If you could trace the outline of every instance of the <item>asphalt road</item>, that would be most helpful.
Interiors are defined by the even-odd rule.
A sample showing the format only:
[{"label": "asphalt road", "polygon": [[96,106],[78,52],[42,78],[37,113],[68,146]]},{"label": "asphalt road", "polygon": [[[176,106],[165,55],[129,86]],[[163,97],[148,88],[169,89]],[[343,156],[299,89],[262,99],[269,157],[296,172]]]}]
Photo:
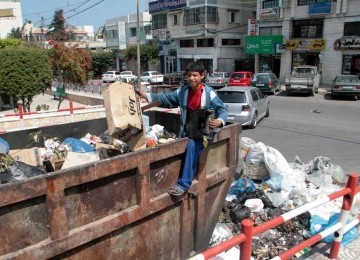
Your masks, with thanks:
[{"label": "asphalt road", "polygon": [[324,91],[317,94],[313,97],[305,96],[287,96],[282,92],[274,96],[269,96],[271,104],[270,107],[270,117],[264,119],[260,121],[256,129],[243,129],[241,136],[249,137],[279,150],[286,159],[291,163],[297,155],[304,162],[308,162],[318,156],[324,156],[331,159],[331,163],[340,165],[346,173],[354,172],[360,174],[360,101],[354,101],[354,99],[342,99],[332,100],[329,94]]}]

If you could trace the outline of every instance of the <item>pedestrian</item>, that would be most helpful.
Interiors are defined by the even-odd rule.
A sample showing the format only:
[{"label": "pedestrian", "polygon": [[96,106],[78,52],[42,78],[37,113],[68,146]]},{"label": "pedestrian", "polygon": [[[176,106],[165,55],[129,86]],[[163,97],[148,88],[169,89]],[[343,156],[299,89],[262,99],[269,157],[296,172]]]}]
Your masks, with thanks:
[{"label": "pedestrian", "polygon": [[178,197],[185,195],[190,187],[193,180],[196,176],[197,172],[198,161],[200,153],[204,148],[204,143],[206,146],[207,141],[198,129],[198,125],[194,126],[194,122],[198,122],[199,117],[206,111],[210,110],[214,110],[214,119],[209,122],[210,129],[222,128],[225,125],[227,117],[227,109],[214,90],[201,81],[205,76],[205,69],[201,62],[196,61],[188,64],[186,68],[187,83],[178,89],[168,94],[161,93],[157,94],[149,93],[147,94],[141,90],[136,90],[140,97],[144,98],[150,102],[157,100],[161,101],[163,106],[170,107],[180,107],[181,115],[181,121],[179,137],[188,137],[189,139],[185,153],[182,172],[180,177],[175,185],[169,189],[168,193],[173,196]]}]

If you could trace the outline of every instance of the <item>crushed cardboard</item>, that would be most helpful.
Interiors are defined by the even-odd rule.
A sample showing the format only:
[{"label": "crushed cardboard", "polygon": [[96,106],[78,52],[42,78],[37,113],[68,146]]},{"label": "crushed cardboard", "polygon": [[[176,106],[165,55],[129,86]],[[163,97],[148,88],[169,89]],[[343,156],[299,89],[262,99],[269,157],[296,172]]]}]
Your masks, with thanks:
[{"label": "crushed cardboard", "polygon": [[145,130],[139,98],[136,94],[134,86],[126,83],[116,82],[106,88],[103,92],[103,97],[109,133],[115,138],[125,142],[132,151],[144,145],[146,141]]}]

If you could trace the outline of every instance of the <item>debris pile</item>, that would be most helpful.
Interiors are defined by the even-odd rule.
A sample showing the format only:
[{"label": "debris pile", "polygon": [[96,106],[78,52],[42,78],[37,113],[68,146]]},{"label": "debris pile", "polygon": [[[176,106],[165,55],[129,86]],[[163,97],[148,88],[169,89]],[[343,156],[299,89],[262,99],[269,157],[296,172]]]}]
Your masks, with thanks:
[{"label": "debris pile", "polygon": [[[241,233],[241,220],[246,219],[251,219],[256,227],[285,213],[343,188],[348,178],[339,165],[332,164],[330,159],[322,156],[315,158],[307,163],[302,162],[298,156],[289,164],[279,151],[262,143],[257,143],[247,137],[241,144],[240,156],[244,165],[241,177],[233,183],[230,188],[219,217],[219,223],[226,226],[229,231],[225,234],[223,226],[221,238],[218,233],[220,227],[216,226],[210,245],[215,246],[221,242]],[[336,223],[341,208],[342,198],[333,201],[304,213],[288,221],[253,238],[252,256],[256,259],[268,259],[276,256]],[[343,245],[348,243],[357,238],[357,228],[352,228],[343,238]],[[332,242],[332,235],[322,240],[326,242]],[[358,213],[357,209],[352,213]]]},{"label": "debris pile", "polygon": [[149,148],[177,139],[176,134],[171,133],[165,129],[160,125],[149,126],[146,132],[146,144],[134,150],[130,149],[127,143],[113,137],[107,130],[98,136],[88,133],[80,139],[68,137],[63,140],[57,137],[45,137],[39,132],[31,137],[34,139],[33,145],[43,147],[37,147],[21,149],[9,149],[9,145],[6,140],[0,138],[0,183],[11,183],[51,172],[91,162],[142,149]]}]

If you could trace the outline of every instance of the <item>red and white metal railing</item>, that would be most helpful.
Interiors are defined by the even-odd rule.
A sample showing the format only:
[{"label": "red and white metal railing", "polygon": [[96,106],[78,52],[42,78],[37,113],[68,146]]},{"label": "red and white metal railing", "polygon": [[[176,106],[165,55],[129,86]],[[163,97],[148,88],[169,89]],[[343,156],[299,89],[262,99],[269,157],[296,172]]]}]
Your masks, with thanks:
[{"label": "red and white metal railing", "polygon": [[346,225],[355,196],[360,190],[360,186],[357,186],[359,178],[356,174],[350,174],[346,188],[343,189],[295,209],[285,213],[258,226],[254,226],[253,221],[246,219],[241,222],[241,229],[242,233],[213,247],[208,249],[201,253],[190,258],[189,260],[203,260],[212,258],[220,253],[228,250],[236,245],[240,245],[240,260],[246,260],[251,259],[252,245],[253,237],[270,229],[282,224],[287,221],[292,219],[312,209],[341,197],[343,197],[343,202],[338,223],[315,235],[282,253],[273,259],[287,259],[304,249],[315,244],[315,243],[328,236],[334,233],[334,240],[332,244],[329,256],[332,259],[337,259],[344,232],[345,233],[360,222],[360,216],[359,216]]}]

